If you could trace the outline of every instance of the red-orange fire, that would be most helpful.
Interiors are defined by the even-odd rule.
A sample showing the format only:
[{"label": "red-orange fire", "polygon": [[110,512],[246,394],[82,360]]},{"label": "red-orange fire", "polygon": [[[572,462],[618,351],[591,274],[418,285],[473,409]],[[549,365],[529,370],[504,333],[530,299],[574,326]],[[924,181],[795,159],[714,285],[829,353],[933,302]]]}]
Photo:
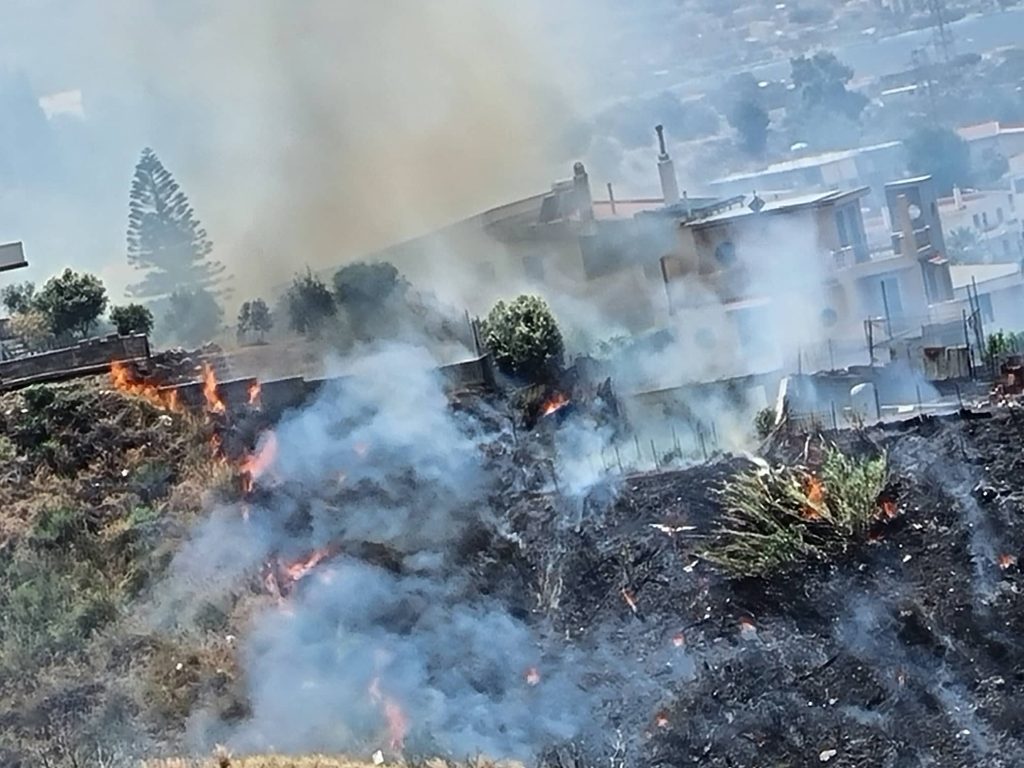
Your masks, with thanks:
[{"label": "red-orange fire", "polygon": [[154,385],[139,380],[133,368],[125,362],[112,360],[110,374],[112,385],[116,390],[144,398],[149,402],[159,408],[176,412],[182,410],[177,393],[174,389],[163,391]]},{"label": "red-orange fire", "polygon": [[541,411],[542,417],[547,417],[559,411],[571,403],[570,399],[562,393],[557,392],[546,400],[542,406]]},{"label": "red-orange fire", "polygon": [[374,677],[368,689],[372,701],[382,708],[387,723],[390,738],[389,743],[390,748],[394,750],[402,750],[404,743],[404,739],[408,729],[408,724],[406,716],[398,703],[393,699],[382,692],[380,685],[379,678]]},{"label": "red-orange fire", "polygon": [[816,520],[821,518],[820,509],[824,502],[825,494],[824,484],[815,476],[809,475],[807,481],[805,492],[808,503],[803,510],[803,515],[806,520]]},{"label": "red-orange fire", "polygon": [[898,514],[898,510],[895,502],[888,500],[883,500],[880,505],[882,517],[887,520],[891,520],[896,518]]},{"label": "red-orange fire", "polygon": [[261,383],[257,380],[254,379],[250,384],[248,388],[248,404],[254,408],[261,408]]},{"label": "red-orange fire", "polygon": [[307,576],[318,564],[331,557],[337,554],[337,549],[332,547],[327,547],[314,550],[304,557],[290,563],[283,565],[282,570],[290,582],[295,583]]},{"label": "red-orange fire", "polygon": [[622,596],[627,605],[634,614],[638,614],[638,606],[635,598],[631,591],[626,588],[622,588],[621,593]]},{"label": "red-orange fire", "polygon": [[250,493],[258,480],[267,473],[276,458],[277,452],[277,440],[274,432],[267,432],[260,448],[254,453],[246,457],[242,462],[239,468],[242,476],[243,487],[244,493]]},{"label": "red-orange fire", "polygon": [[208,410],[212,413],[225,413],[226,407],[218,392],[218,384],[215,372],[212,367],[208,363],[204,363],[203,368],[203,392]]},{"label": "red-orange fire", "polygon": [[680,632],[673,637],[672,642],[675,648],[682,648],[685,644],[685,638],[684,634]]},{"label": "red-orange fire", "polygon": [[1007,570],[1017,564],[1017,557],[1009,554],[1001,554],[998,558],[998,564],[1001,570]]}]

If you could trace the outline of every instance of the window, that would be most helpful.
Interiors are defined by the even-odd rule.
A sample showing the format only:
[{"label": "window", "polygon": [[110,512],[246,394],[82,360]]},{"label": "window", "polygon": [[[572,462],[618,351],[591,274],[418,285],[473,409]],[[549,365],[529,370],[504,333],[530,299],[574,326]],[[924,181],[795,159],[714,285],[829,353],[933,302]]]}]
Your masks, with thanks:
[{"label": "window", "polygon": [[903,316],[904,312],[900,288],[899,278],[895,276],[883,277],[879,282],[880,286],[880,292],[884,310],[887,306],[889,318],[898,318]]},{"label": "window", "polygon": [[736,261],[736,250],[734,244],[730,241],[724,241],[717,246],[715,250],[715,258],[719,265],[724,268],[728,268],[734,265]]},{"label": "window", "polygon": [[846,208],[841,208],[836,212],[836,217],[838,229],[839,242],[841,246],[846,247],[851,244],[850,238],[846,223]]},{"label": "window", "polygon": [[983,212],[982,215],[982,222],[985,229],[989,229],[989,221],[988,217],[987,212]]},{"label": "window", "polygon": [[979,214],[973,214],[973,224],[976,229],[981,229],[981,222]]},{"label": "window", "polygon": [[1004,215],[1002,207],[997,207],[997,223],[1002,224],[1004,220]]},{"label": "window", "polygon": [[994,322],[994,315],[991,297],[991,294],[978,294],[978,307],[984,322]]}]

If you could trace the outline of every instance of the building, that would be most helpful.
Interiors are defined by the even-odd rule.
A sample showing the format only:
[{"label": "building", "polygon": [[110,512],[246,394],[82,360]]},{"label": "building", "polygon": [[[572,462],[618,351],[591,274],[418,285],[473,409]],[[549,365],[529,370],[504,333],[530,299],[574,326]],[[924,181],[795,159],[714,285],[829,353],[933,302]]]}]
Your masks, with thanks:
[{"label": "building", "polygon": [[954,255],[961,261],[994,263],[1003,262],[1019,262],[1024,256],[1024,227],[1018,208],[1018,196],[1024,204],[1024,195],[1016,195],[1010,187],[1006,191],[990,190],[966,190],[954,189],[953,196],[938,200],[939,210],[946,236]]},{"label": "building", "polygon": [[994,157],[1010,158],[1024,153],[1024,125],[1002,123],[998,121],[993,121],[957,128],[958,135],[968,143],[972,163],[979,164],[987,163]]},{"label": "building", "polygon": [[710,182],[709,187],[712,191],[725,195],[748,193],[752,191],[778,191],[847,189],[862,185],[880,189],[887,180],[901,176],[905,162],[902,142],[894,141],[866,147],[811,155],[772,164],[761,170],[734,174]]}]

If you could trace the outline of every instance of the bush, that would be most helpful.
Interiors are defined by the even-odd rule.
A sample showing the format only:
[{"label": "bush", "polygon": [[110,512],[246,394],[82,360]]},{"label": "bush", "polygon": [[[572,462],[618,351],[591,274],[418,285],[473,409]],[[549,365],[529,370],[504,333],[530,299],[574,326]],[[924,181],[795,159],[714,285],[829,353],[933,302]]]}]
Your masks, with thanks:
[{"label": "bush", "polygon": [[556,368],[561,365],[563,352],[563,338],[556,321],[546,302],[537,296],[521,295],[509,304],[499,301],[491,310],[484,325],[485,344],[492,354],[498,367],[506,373],[535,381],[546,378]]},{"label": "bush", "polygon": [[286,302],[290,326],[295,332],[317,338],[330,320],[336,316],[337,308],[334,297],[323,281],[307,270],[306,276],[296,276],[286,296]]},{"label": "bush", "polygon": [[265,334],[273,328],[273,319],[271,311],[265,301],[261,297],[253,300],[244,302],[240,308],[237,320],[237,333],[240,339],[252,332],[256,333],[258,342],[263,343]]},{"label": "bush", "polygon": [[775,409],[771,407],[767,407],[758,411],[754,420],[756,432],[759,438],[764,439],[768,437],[775,428],[777,415]]},{"label": "bush", "polygon": [[10,322],[11,333],[21,341],[29,351],[39,351],[48,347],[53,339],[50,320],[45,313],[35,309],[30,309],[12,316]]},{"label": "bush", "polygon": [[123,336],[135,333],[148,334],[152,332],[154,320],[151,310],[140,304],[133,303],[124,306],[114,307],[110,312],[110,321],[116,328],[118,334]]},{"label": "bush", "polygon": [[851,458],[832,448],[827,454],[818,476],[806,467],[771,466],[765,463],[734,476],[720,492],[725,510],[724,520],[706,557],[734,576],[766,576],[799,562],[824,561],[847,548],[880,515],[879,499],[887,479],[887,460],[884,454],[873,458]]}]

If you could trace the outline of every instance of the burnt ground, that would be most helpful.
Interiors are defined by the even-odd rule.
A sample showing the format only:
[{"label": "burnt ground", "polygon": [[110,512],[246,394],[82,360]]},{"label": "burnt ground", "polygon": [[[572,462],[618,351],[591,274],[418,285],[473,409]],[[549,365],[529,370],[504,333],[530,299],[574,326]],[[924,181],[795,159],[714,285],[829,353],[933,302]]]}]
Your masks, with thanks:
[{"label": "burnt ground", "polygon": [[[1024,414],[1004,410],[988,418],[948,421],[930,420],[836,436],[847,450],[887,450],[899,515],[834,562],[813,564],[770,579],[728,580],[700,557],[718,510],[715,492],[744,461],[731,458],[681,471],[631,477],[595,492],[579,508],[542,494],[524,494],[508,502],[506,555],[492,547],[478,573],[520,610],[545,617],[559,634],[591,652],[610,641],[635,660],[619,689],[642,689],[643,702],[608,693],[602,733],[577,749],[608,753],[607,735],[616,730],[629,756],[624,763],[657,766],[1014,766],[1024,764],[1024,710],[1015,693],[1024,681],[1024,576],[1016,558],[1024,556]],[[774,454],[788,458],[821,445],[819,438],[775,445]],[[574,764],[563,749],[552,763]]]}]

